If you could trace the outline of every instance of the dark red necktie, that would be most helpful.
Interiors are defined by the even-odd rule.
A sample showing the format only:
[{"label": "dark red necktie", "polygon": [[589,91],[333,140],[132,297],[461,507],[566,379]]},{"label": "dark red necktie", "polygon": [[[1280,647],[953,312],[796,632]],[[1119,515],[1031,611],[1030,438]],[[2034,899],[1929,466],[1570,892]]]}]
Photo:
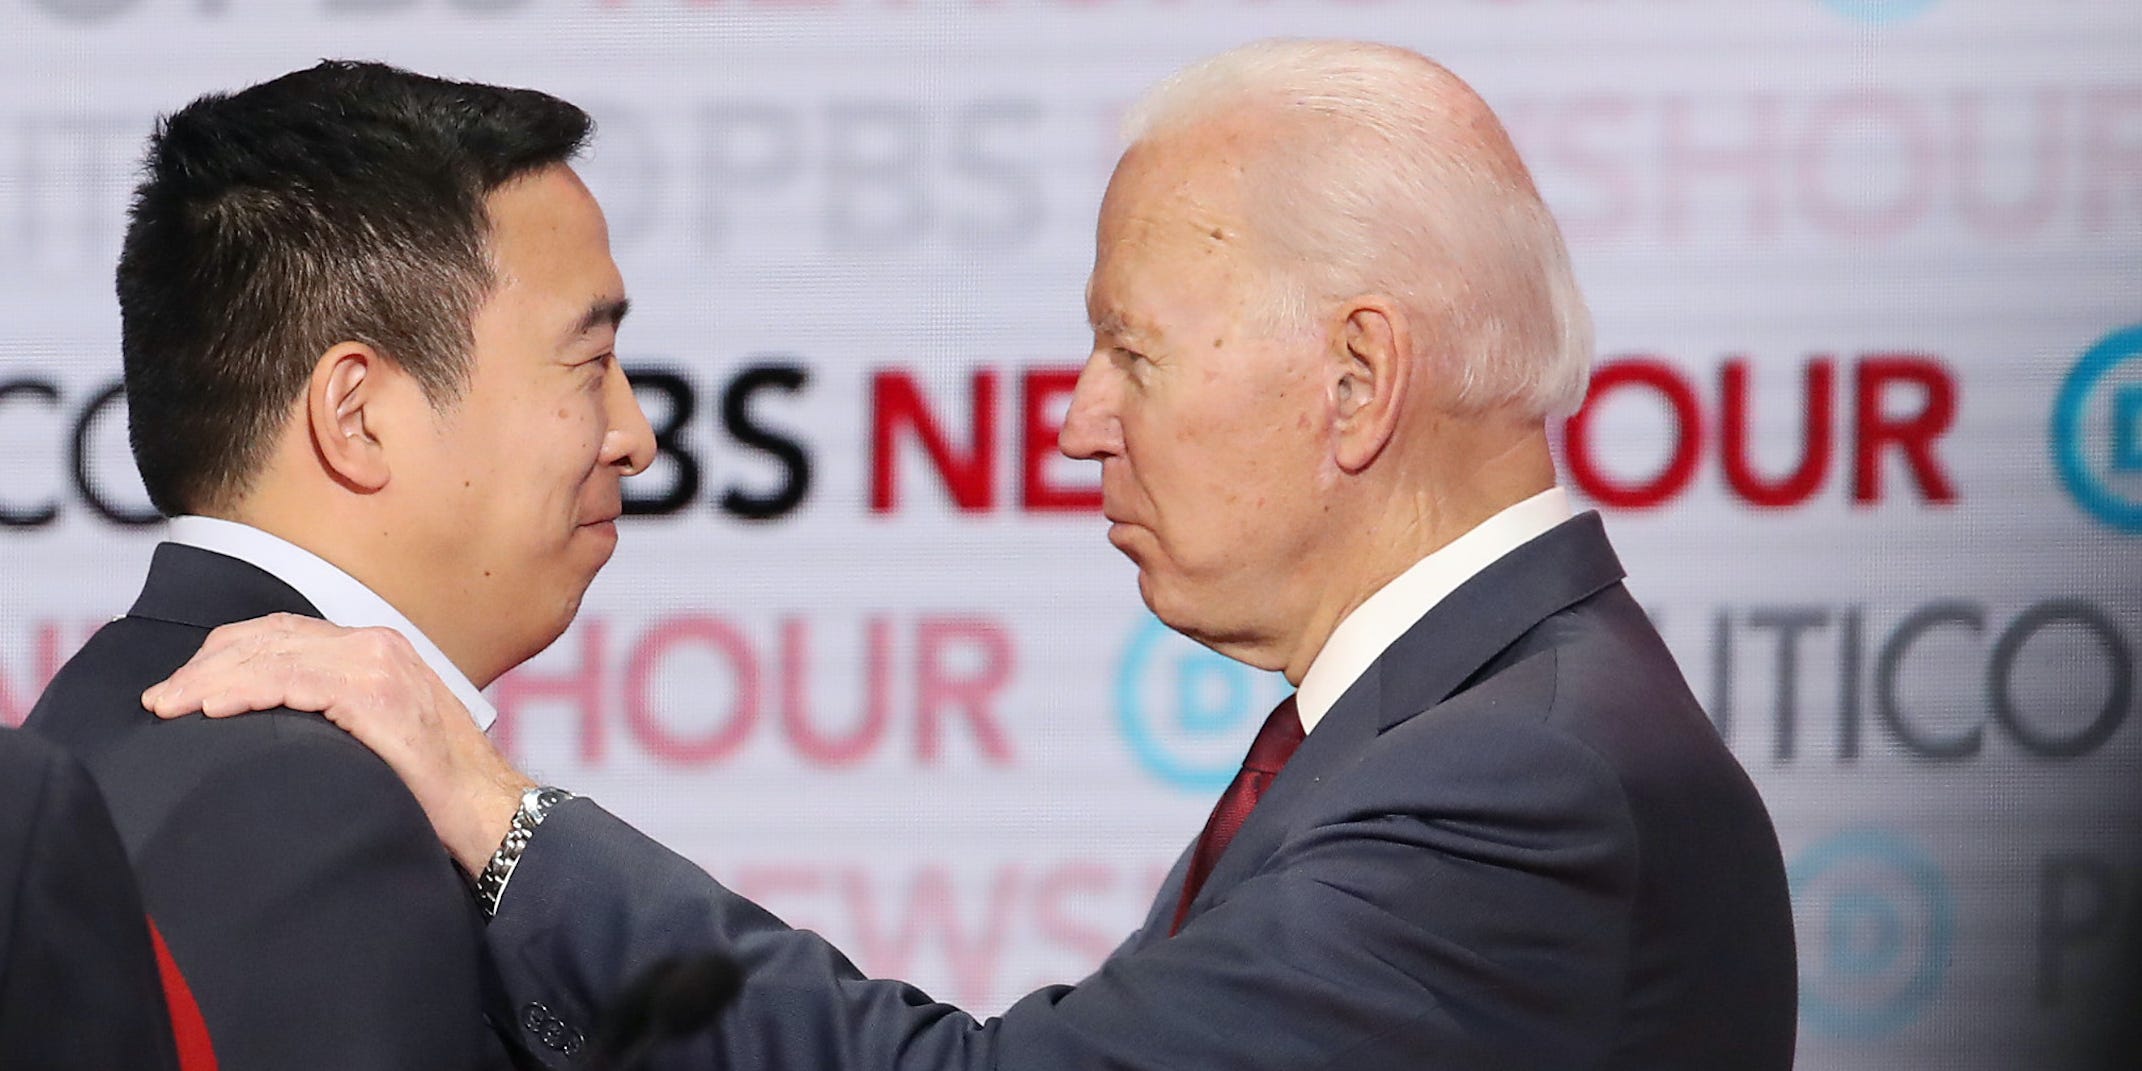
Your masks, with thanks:
[{"label": "dark red necktie", "polygon": [[1299,717],[1295,698],[1291,695],[1271,712],[1252,744],[1240,770],[1217,803],[1196,844],[1186,875],[1180,900],[1169,932],[1171,937],[1181,929],[1191,905],[1225,849],[1237,833],[1269,785],[1304,740],[1306,734]]}]

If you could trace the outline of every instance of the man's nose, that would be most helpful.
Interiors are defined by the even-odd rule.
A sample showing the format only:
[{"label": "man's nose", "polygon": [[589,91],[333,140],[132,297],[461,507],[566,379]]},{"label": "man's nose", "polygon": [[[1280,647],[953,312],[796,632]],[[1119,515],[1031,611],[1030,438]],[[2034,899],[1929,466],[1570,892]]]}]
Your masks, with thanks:
[{"label": "man's nose", "polygon": [[609,425],[603,443],[603,462],[621,467],[628,476],[645,471],[652,464],[657,448],[652,428],[639,404],[621,364],[613,364],[605,388],[605,402]]},{"label": "man's nose", "polygon": [[1121,451],[1120,426],[1115,417],[1112,404],[1113,384],[1109,381],[1113,371],[1105,354],[1097,350],[1089,358],[1079,375],[1058,439],[1059,450],[1067,456],[1079,460],[1097,460]]}]

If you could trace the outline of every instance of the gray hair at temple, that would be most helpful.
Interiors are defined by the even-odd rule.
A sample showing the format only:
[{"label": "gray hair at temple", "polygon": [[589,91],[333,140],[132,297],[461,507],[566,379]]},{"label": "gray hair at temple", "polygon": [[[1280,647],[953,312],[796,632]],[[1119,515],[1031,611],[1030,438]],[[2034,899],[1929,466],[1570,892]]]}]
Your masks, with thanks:
[{"label": "gray hair at temple", "polygon": [[1445,68],[1405,48],[1345,41],[1269,40],[1246,45],[1184,69],[1149,92],[1127,115],[1123,134],[1132,145],[1207,122],[1269,116],[1274,135],[1243,175],[1254,237],[1266,243],[1281,284],[1273,326],[1286,333],[1309,330],[1316,305],[1373,292],[1388,295],[1435,327],[1418,338],[1423,357],[1457,386],[1449,401],[1462,412],[1515,408],[1542,417],[1564,417],[1584,401],[1594,334],[1561,233],[1499,121],[1471,88]]}]

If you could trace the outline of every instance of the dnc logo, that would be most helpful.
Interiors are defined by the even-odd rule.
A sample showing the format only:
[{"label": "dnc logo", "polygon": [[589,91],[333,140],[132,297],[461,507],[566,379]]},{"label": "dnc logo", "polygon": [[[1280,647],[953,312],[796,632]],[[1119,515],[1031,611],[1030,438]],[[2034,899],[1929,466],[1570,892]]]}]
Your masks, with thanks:
[{"label": "dnc logo", "polygon": [[1946,875],[1913,841],[1886,830],[1851,829],[1839,832],[1809,848],[1788,867],[1801,958],[1801,1017],[1817,1033],[1848,1039],[1868,1039],[1891,1034],[1918,1019],[1943,987],[1955,929],[1954,908]]},{"label": "dnc logo", "polygon": [[2105,523],[2131,532],[2142,532],[2142,324],[2115,331],[2088,350],[2067,377],[2055,401],[2050,431],[2053,462],[2070,495],[2085,509]]},{"label": "dnc logo", "polygon": [[1188,792],[1206,794],[1225,787],[1239,769],[1249,741],[1268,712],[1291,691],[1282,675],[1258,671],[1218,654],[1178,634],[1148,614],[1133,628],[1119,663],[1115,684],[1118,731],[1146,771],[1162,782]]}]

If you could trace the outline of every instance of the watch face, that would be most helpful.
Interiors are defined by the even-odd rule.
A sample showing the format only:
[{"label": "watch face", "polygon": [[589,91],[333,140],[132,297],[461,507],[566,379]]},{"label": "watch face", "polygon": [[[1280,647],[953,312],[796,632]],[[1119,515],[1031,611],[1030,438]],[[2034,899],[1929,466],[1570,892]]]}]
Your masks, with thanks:
[{"label": "watch face", "polygon": [[530,790],[523,798],[521,810],[531,818],[538,819],[550,808],[563,801],[572,798],[572,793],[560,788],[548,786]]}]

